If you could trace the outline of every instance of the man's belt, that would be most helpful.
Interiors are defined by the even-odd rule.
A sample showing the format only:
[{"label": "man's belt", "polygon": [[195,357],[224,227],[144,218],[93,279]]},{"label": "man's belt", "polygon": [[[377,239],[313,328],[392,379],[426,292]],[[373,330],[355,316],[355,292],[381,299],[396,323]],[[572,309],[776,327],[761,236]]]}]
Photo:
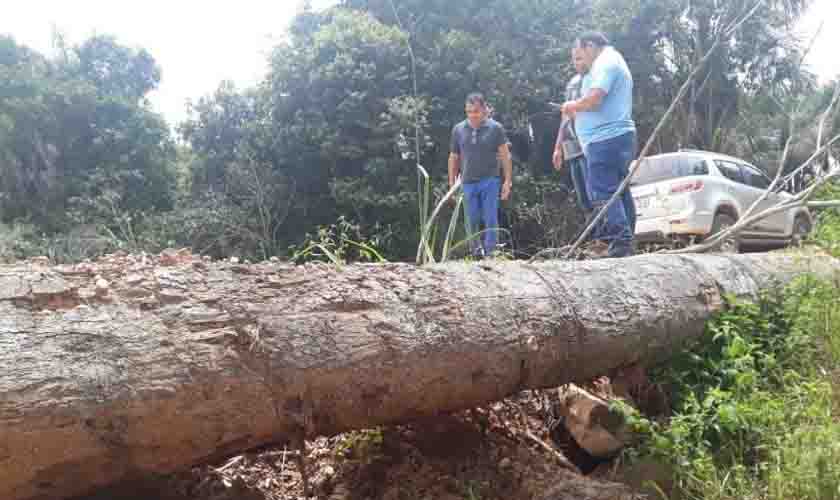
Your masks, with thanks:
[{"label": "man's belt", "polygon": [[583,150],[580,144],[577,140],[565,140],[561,142],[564,162],[570,160],[583,156]]}]

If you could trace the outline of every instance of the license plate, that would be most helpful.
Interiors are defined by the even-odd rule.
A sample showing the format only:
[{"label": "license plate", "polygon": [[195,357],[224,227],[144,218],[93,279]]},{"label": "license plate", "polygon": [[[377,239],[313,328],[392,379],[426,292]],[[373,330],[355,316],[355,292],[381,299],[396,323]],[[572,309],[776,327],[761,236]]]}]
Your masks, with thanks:
[{"label": "license plate", "polygon": [[649,208],[650,208],[652,199],[652,197],[646,197],[642,198],[636,198],[634,199],[636,206],[637,210],[643,210]]}]

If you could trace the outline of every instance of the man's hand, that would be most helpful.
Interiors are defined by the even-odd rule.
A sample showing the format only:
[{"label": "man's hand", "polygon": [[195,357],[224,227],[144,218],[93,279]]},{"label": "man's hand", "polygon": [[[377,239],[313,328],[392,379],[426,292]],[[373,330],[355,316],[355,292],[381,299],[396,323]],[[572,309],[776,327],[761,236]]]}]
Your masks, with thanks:
[{"label": "man's hand", "polygon": [[563,153],[561,149],[556,149],[553,154],[552,161],[554,169],[558,171],[562,170],[563,164]]},{"label": "man's hand", "polygon": [[512,181],[508,179],[504,181],[502,187],[501,192],[501,196],[500,196],[503,201],[507,200],[510,196],[512,185]]},{"label": "man's hand", "polygon": [[562,106],[562,113],[564,116],[571,117],[575,115],[579,110],[579,103],[576,101],[566,101]]},{"label": "man's hand", "polygon": [[[448,200],[448,204],[454,208],[457,204],[458,193],[456,191]],[[449,182],[449,189],[451,190],[452,188],[460,177],[460,175],[459,175],[454,178],[450,177]]]}]

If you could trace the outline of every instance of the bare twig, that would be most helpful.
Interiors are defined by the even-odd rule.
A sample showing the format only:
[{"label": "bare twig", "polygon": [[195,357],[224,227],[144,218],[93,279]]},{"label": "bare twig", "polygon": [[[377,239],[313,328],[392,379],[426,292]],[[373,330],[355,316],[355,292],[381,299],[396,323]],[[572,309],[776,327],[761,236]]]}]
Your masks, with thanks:
[{"label": "bare twig", "polygon": [[544,441],[528,429],[528,418],[521,404],[517,402],[512,404],[518,411],[519,416],[521,420],[521,425],[524,430],[523,435],[534,442],[551,455],[563,467],[575,473],[582,475],[582,471],[554,447]]},{"label": "bare twig", "polygon": [[530,430],[526,430],[524,435],[537,444],[555,458],[561,466],[569,470],[578,474],[582,474],[582,471],[573,463],[569,460],[561,453],[558,450],[535,435]]},{"label": "bare twig", "polygon": [[[818,138],[817,150],[802,164],[784,178],[783,183],[784,184],[795,179],[795,176],[800,174],[804,170],[809,167],[811,162],[824,153],[827,149],[827,147],[821,147],[821,138]],[[827,111],[836,106],[838,99],[833,98],[826,110]],[[840,83],[838,83],[837,89],[835,94],[835,98],[840,92]],[[831,140],[827,146],[832,144],[837,137]],[[821,126],[818,135],[822,135],[822,124]]]},{"label": "bare twig", "polygon": [[[685,248],[662,252],[671,254],[698,253],[714,248],[721,240],[731,236],[737,234],[745,228],[754,223],[781,212],[800,207],[821,208],[840,206],[840,200],[821,202],[808,202],[809,198],[813,195],[820,186],[833,179],[840,176],[840,171],[836,171],[817,180],[812,186],[793,197],[756,214],[748,217],[742,217],[732,226],[726,230],[716,234],[701,244],[692,245]],[[837,135],[820,150],[827,149],[832,144],[840,139],[840,135]]]},{"label": "bare twig", "polygon": [[214,469],[216,473],[222,473],[242,461],[245,455],[239,455],[229,460],[226,464],[225,463],[222,467]]},{"label": "bare twig", "polygon": [[738,20],[734,21],[732,25],[728,28],[724,30],[723,35],[725,37],[730,37],[748,20],[753,16],[758,9],[764,2],[764,0],[757,0],[757,1],[750,11],[748,12]]},{"label": "bare twig", "polygon": [[[420,130],[419,107],[417,102],[418,94],[418,89],[416,67],[416,60],[411,41],[411,34],[408,32],[407,47],[410,60],[413,91],[415,114],[415,161],[419,166],[420,162]],[[398,26],[400,30],[405,32],[402,22],[393,0],[389,0],[390,5]]]},{"label": "bare twig", "polygon": [[[813,185],[793,198],[781,201],[775,205],[759,213],[754,215],[755,210],[781,185],[785,185],[820,156],[836,141],[840,139],[839,135],[830,140],[828,144],[822,147],[822,136],[825,122],[835,108],[840,96],[840,84],[838,84],[830,102],[822,114],[818,131],[816,150],[807,160],[790,174],[784,177],[782,175],[792,141],[796,135],[795,126],[801,100],[794,113],[789,113],[778,102],[788,119],[790,128],[787,140],[780,159],[778,168],[774,179],[758,199],[753,202],[734,225],[714,235],[701,244],[691,245],[682,249],[666,251],[665,253],[678,253],[701,252],[714,248],[722,240],[738,234],[750,225],[777,213],[800,207],[808,207],[813,206],[806,201],[813,195],[817,188],[833,177],[833,174],[819,180]],[[816,38],[815,34],[799,62],[800,67]],[[821,23],[817,33],[823,28]]]},{"label": "bare twig", "polygon": [[840,81],[835,87],[833,95],[831,101],[822,115],[819,124],[816,148],[817,147],[818,149],[821,145],[823,133],[826,121],[831,114],[840,98]]},{"label": "bare twig", "polygon": [[771,183],[765,190],[747,209],[741,216],[741,218],[750,217],[760,204],[763,203],[774,190],[779,183],[782,177],[783,168],[789,152],[789,150],[794,136],[791,132],[786,142],[775,177]]},{"label": "bare twig", "polygon": [[299,452],[297,456],[297,462],[302,481],[303,493],[304,497],[309,497],[310,493],[310,488],[309,471],[306,458],[306,443],[305,438],[301,435],[299,438]]},{"label": "bare twig", "polygon": [[831,201],[809,202],[805,205],[810,208],[827,208],[840,207],[840,200],[833,200]]}]

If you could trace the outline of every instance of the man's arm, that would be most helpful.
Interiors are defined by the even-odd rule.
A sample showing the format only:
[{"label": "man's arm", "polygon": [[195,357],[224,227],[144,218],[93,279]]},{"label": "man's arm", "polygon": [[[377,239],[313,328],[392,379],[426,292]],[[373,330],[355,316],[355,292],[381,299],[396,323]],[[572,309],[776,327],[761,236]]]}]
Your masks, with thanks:
[{"label": "man's arm", "polygon": [[588,95],[580,99],[573,101],[569,101],[563,104],[562,111],[564,115],[571,116],[579,112],[591,111],[597,109],[601,104],[607,93],[606,91],[599,88],[594,88],[589,91]]},{"label": "man's arm", "polygon": [[585,112],[597,109],[601,104],[604,98],[612,89],[616,81],[620,78],[622,71],[621,67],[615,64],[614,60],[608,58],[603,64],[596,63],[592,70],[590,90],[587,95],[580,99],[566,102],[563,106],[562,112],[570,116],[578,112]]},{"label": "man's arm", "polygon": [[460,155],[461,151],[458,133],[458,126],[456,125],[453,129],[451,134],[450,153],[448,163],[448,179],[450,188],[454,185],[460,173]]},{"label": "man's arm", "polygon": [[448,163],[448,172],[449,186],[452,187],[460,174],[460,157],[457,153],[451,152],[449,156]]},{"label": "man's arm", "polygon": [[561,121],[560,129],[559,128],[552,158],[552,162],[554,167],[558,171],[562,169],[563,159],[563,153],[562,144],[565,139],[565,131],[566,119]]},{"label": "man's arm", "polygon": [[499,146],[498,151],[498,155],[502,161],[503,181],[501,193],[501,199],[506,200],[509,198],[512,186],[512,161],[510,152],[507,142]]}]

